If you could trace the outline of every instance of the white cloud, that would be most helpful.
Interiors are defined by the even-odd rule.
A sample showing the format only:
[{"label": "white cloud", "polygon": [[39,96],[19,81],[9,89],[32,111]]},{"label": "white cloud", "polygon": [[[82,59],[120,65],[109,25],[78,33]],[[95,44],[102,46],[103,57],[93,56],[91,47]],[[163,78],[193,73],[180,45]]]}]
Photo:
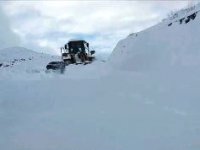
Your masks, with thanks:
[{"label": "white cloud", "polygon": [[16,33],[20,36],[25,46],[30,45],[38,46],[38,51],[42,47],[48,49],[54,49],[59,53],[58,49],[70,39],[79,38],[83,38],[89,41],[95,47],[97,51],[106,52],[106,51],[111,52],[117,42],[118,41],[126,36],[130,33],[139,31],[152,25],[161,20],[171,10],[179,9],[189,4],[187,1],[116,1],[11,1],[4,4],[4,11],[9,16],[12,23],[12,27]]},{"label": "white cloud", "polygon": [[5,48],[12,46],[14,46],[18,45],[20,41],[18,36],[13,31],[10,27],[10,23],[8,19],[7,20],[7,16],[3,13],[1,9],[1,4],[3,3],[0,3],[0,35],[1,33],[0,38],[0,49]]}]

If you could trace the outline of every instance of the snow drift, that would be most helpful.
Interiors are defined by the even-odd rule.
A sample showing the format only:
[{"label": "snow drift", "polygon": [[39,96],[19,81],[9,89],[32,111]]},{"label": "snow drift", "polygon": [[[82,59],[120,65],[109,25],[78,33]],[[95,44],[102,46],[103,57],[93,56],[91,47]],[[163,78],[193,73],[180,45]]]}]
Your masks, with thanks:
[{"label": "snow drift", "polygon": [[[171,68],[191,67],[200,66],[200,50],[199,46],[200,32],[200,11],[200,4],[195,6],[175,13],[171,18],[166,19],[161,23],[141,32],[137,33],[130,34],[126,39],[120,41],[117,45],[110,59],[111,64],[116,67],[127,70],[156,70],[160,69],[165,70]],[[195,14],[194,18],[190,17]]]}]

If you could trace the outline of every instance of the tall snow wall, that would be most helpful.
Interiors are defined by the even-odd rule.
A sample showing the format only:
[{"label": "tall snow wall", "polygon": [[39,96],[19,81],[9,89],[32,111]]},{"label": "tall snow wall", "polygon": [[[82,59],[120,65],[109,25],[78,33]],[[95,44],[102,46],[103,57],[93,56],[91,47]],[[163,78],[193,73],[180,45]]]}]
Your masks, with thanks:
[{"label": "tall snow wall", "polygon": [[159,69],[175,68],[196,67],[200,65],[200,11],[200,4],[196,5],[196,6],[186,9],[180,11],[176,13],[170,18],[166,19],[162,22],[150,28],[138,33],[131,34],[126,38],[118,42],[118,43],[110,57],[109,62],[114,67],[119,69],[136,71],[141,70],[155,70]]}]

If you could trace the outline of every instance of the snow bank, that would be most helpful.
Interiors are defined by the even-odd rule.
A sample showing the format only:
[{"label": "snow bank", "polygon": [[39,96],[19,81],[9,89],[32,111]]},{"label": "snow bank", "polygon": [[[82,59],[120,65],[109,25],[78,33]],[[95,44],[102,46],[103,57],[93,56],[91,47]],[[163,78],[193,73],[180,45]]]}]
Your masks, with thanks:
[{"label": "snow bank", "polygon": [[[200,8],[198,4],[195,8],[190,11],[184,11],[181,13],[179,12],[177,17],[165,21],[142,32],[129,35],[126,39],[120,41],[117,45],[110,59],[110,63],[115,67],[125,70],[158,70],[165,70],[170,68],[191,67],[198,67],[200,64],[200,52],[199,48],[200,28],[199,29],[200,23],[200,12],[198,12]],[[190,19],[189,23],[185,23],[187,17],[194,13],[198,13],[194,20]],[[179,20],[183,18],[182,22]],[[183,16],[184,12],[186,14]]]}]

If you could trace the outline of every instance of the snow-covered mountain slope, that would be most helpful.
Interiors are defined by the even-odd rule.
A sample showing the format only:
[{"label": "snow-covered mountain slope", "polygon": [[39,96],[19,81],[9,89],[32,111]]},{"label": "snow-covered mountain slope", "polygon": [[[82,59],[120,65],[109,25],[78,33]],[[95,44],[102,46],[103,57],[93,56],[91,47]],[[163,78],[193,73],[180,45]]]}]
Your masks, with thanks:
[{"label": "snow-covered mountain slope", "polygon": [[45,73],[46,65],[51,61],[55,60],[59,60],[59,57],[55,56],[51,56],[46,54],[34,52],[34,51],[21,47],[10,47],[12,48],[0,49],[0,75],[1,79],[20,79],[18,78],[27,79],[31,79],[34,75],[34,77],[38,76],[39,77],[43,74]]},{"label": "snow-covered mountain slope", "polygon": [[[81,79],[86,78],[97,78],[103,75],[107,74],[106,66],[104,65],[105,63],[101,61],[96,61],[89,65],[83,66],[85,65],[70,65],[66,67],[67,72],[67,76],[65,75],[61,75],[59,72],[55,73],[57,72],[46,73],[46,66],[49,62],[54,61],[61,61],[61,58],[58,56],[53,56],[46,54],[36,52],[32,50],[21,47],[10,47],[12,48],[0,49],[0,78],[1,80],[8,79],[12,79],[16,80],[21,79],[26,79],[28,80],[33,79],[37,79],[56,78],[60,76],[59,78]],[[100,68],[104,68],[105,69],[100,69]]]},{"label": "snow-covered mountain slope", "polygon": [[148,29],[138,33],[131,34],[126,38],[120,41],[117,45],[110,59],[111,64],[116,67],[127,70],[150,70],[161,69],[165,70],[169,68],[174,69],[182,67],[196,67],[200,65],[200,48],[199,44],[200,34],[200,5],[195,6],[178,12],[174,14],[172,18],[167,19],[159,24],[152,27]]}]

